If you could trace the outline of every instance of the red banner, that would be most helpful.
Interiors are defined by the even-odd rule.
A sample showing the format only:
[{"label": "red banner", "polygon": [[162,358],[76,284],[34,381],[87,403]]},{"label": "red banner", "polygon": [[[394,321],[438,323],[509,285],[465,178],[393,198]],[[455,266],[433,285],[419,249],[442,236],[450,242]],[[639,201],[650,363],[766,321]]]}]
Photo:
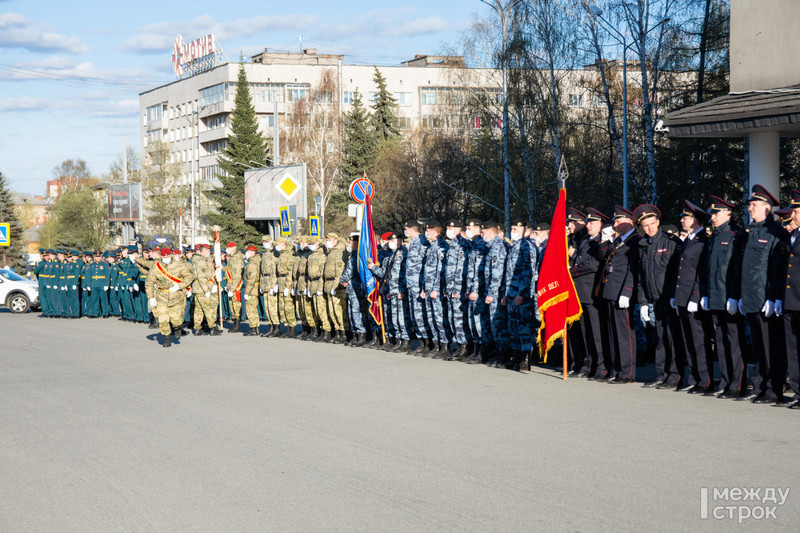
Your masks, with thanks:
[{"label": "red banner", "polygon": [[541,264],[537,287],[538,304],[542,323],[539,333],[538,343],[546,361],[547,353],[557,338],[565,337],[568,326],[580,318],[582,309],[568,266],[568,250],[566,228],[566,191],[561,189],[551,225],[551,229],[547,249]]}]

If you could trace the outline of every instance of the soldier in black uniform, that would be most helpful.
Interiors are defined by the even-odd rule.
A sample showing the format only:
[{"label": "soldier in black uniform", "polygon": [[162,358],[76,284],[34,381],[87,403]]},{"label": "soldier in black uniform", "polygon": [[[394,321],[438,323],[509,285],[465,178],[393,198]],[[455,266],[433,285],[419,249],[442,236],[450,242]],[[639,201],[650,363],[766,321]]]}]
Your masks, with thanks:
[{"label": "soldier in black uniform", "polygon": [[[585,343],[580,327],[571,327],[568,331],[568,357],[569,377],[586,377],[581,371],[587,358],[587,351]],[[587,232],[585,226],[586,215],[573,207],[569,207],[566,214],[568,249],[570,269],[575,256],[577,248],[587,236]]]},{"label": "soldier in black uniform", "polygon": [[772,403],[782,400],[785,371],[785,345],[781,321],[775,317],[775,302],[783,285],[780,273],[787,254],[788,234],[774,218],[771,212],[773,206],[778,205],[778,201],[762,186],[754,184],[747,208],[751,218],[742,264],[741,297],[738,303],[739,311],[745,315],[750,329],[753,354],[756,362],[752,376],[753,394],[739,398],[757,403]]},{"label": "soldier in black uniform", "polygon": [[744,362],[741,349],[744,344],[744,328],[743,317],[738,312],[737,302],[740,297],[741,275],[741,261],[747,234],[731,224],[731,215],[734,205],[716,196],[709,196],[710,204],[709,210],[712,227],[712,234],[708,241],[708,260],[706,289],[701,300],[701,308],[708,311],[711,317],[717,354],[721,377],[719,398],[734,398],[742,395],[746,388],[747,382]]},{"label": "soldier in black uniform", "polygon": [[605,314],[601,315],[606,324],[606,331],[610,362],[614,366],[607,381],[616,385],[635,382],[636,362],[636,345],[631,325],[631,304],[637,289],[639,240],[633,224],[633,213],[621,206],[615,205],[612,220],[617,237],[611,241],[603,266],[600,282],[596,290]]},{"label": "soldier in black uniform", "polygon": [[678,319],[669,304],[675,284],[681,243],[680,239],[663,231],[660,226],[661,212],[656,206],[649,204],[642,204],[634,210],[634,219],[644,235],[640,241],[640,264],[638,292],[638,301],[640,305],[640,314],[643,324],[652,326],[655,331],[654,347],[655,365],[657,373],[656,381],[646,382],[643,387],[674,388],[680,385],[684,363],[684,353],[680,343],[681,337]]},{"label": "soldier in black uniform", "polygon": [[[678,270],[670,305],[679,314],[683,344],[687,354],[690,370],[687,387],[681,389],[693,394],[713,394],[713,365],[710,360],[710,348],[708,340],[707,314],[700,308],[701,296],[707,292],[707,248],[708,236],[703,225],[708,218],[708,214],[698,206],[687,200],[681,216],[682,229],[688,233],[682,244],[678,266]],[[682,376],[682,368],[678,369]]]},{"label": "soldier in black uniform", "polygon": [[[776,302],[776,312],[783,315],[789,378],[790,386],[795,395],[794,399],[787,406],[792,409],[800,409],[800,343],[798,339],[800,335],[800,261],[796,260],[800,255],[800,230],[796,229],[791,234],[789,242],[788,256],[781,279],[780,288],[781,297]],[[795,225],[800,226],[800,191],[792,189],[791,194],[792,219]]]},{"label": "soldier in black uniform", "polygon": [[[570,258],[570,271],[583,311],[582,315],[578,323],[569,329],[568,338],[573,357],[573,370],[570,374],[579,377],[593,377],[598,374],[605,376],[607,372],[603,357],[602,331],[598,306],[593,294],[602,258],[600,247],[600,235],[604,220],[608,220],[607,216],[595,208],[587,207],[585,217],[585,227],[586,235],[578,242]],[[583,348],[581,353],[578,348]]]}]

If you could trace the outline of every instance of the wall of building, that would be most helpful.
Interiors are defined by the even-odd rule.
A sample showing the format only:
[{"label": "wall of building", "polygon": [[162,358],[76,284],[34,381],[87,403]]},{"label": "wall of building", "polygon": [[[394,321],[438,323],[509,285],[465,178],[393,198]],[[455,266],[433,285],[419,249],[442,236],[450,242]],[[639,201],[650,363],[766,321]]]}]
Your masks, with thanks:
[{"label": "wall of building", "polygon": [[800,49],[800,33],[797,28],[800,23],[800,0],[731,0],[730,42],[731,72],[730,92],[739,92],[777,88],[800,84],[800,55],[795,52]]}]

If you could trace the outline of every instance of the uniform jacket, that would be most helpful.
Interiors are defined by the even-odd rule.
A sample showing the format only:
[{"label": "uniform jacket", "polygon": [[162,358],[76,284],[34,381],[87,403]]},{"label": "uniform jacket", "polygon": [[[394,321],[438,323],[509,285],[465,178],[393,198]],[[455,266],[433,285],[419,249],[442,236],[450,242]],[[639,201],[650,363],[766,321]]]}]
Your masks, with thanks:
[{"label": "uniform jacket", "polygon": [[494,298],[495,301],[500,298],[503,285],[504,277],[505,261],[507,253],[505,243],[499,236],[495,236],[491,241],[487,243],[487,253],[485,259],[484,276],[484,280],[486,296]]},{"label": "uniform jacket", "polygon": [[465,299],[467,295],[465,288],[468,265],[468,259],[471,249],[471,242],[458,234],[454,239],[450,241],[445,260],[445,288],[448,298],[452,298],[452,294],[457,294],[461,299]]},{"label": "uniform jacket", "polygon": [[527,301],[535,300],[536,292],[536,284],[538,277],[538,250],[530,245],[529,240],[523,238],[514,242],[506,257],[504,289],[504,296],[511,301],[518,296],[522,296]]},{"label": "uniform jacket", "polygon": [[307,260],[307,268],[308,288],[313,296],[324,291],[324,283],[323,276],[326,260],[324,249],[324,247],[319,247],[311,252]]},{"label": "uniform jacket", "polygon": [[780,276],[779,295],[776,299],[783,300],[783,308],[785,311],[800,312],[800,232],[796,228],[791,235],[787,247],[786,259],[783,263],[783,267]]},{"label": "uniform jacket", "polygon": [[346,294],[360,296],[362,293],[362,285],[357,263],[358,259],[357,253],[353,253],[349,258],[340,279],[340,283],[343,284],[347,283],[346,290]]},{"label": "uniform jacket", "polygon": [[741,273],[742,253],[746,244],[747,234],[732,226],[727,222],[713,229],[708,241],[708,258],[706,291],[702,295],[709,298],[709,310],[720,311],[725,309],[727,298],[739,300],[741,289]]},{"label": "uniform jacket", "polygon": [[282,293],[286,289],[292,289],[292,279],[291,277],[295,261],[295,257],[292,249],[288,247],[281,252],[277,252],[276,273],[277,273],[279,290]]},{"label": "uniform jacket", "polygon": [[276,253],[272,250],[265,250],[261,255],[260,289],[262,293],[267,293],[273,289],[277,284],[276,261]]},{"label": "uniform jacket", "polygon": [[440,293],[440,298],[444,278],[445,256],[447,252],[447,244],[444,238],[440,235],[436,240],[432,241],[426,251],[423,270],[424,276],[424,280],[422,280],[422,288],[426,291],[426,295],[435,291]]},{"label": "uniform jacket", "polygon": [[196,293],[204,295],[211,292],[211,288],[216,285],[214,264],[211,256],[206,258],[199,254],[195,254],[192,259],[191,263],[195,280],[192,285],[193,289]]},{"label": "uniform jacket", "polygon": [[750,224],[742,262],[742,271],[740,287],[743,312],[748,313],[756,313],[760,312],[766,300],[774,300],[780,295],[779,290],[783,281],[780,276],[787,253],[788,233],[771,216],[764,221]]},{"label": "uniform jacket", "polygon": [[484,297],[485,287],[484,278],[485,262],[485,258],[487,251],[486,243],[479,235],[472,238],[467,262],[466,285],[466,294],[476,293],[479,298]]},{"label": "uniform jacket", "polygon": [[593,300],[592,292],[596,284],[602,258],[600,251],[600,234],[593,237],[588,236],[577,242],[575,254],[570,259],[570,270],[580,302],[591,303]]},{"label": "uniform jacket", "polygon": [[324,284],[324,290],[328,295],[339,286],[340,280],[348,260],[349,256],[344,243],[340,241],[328,251],[326,258],[323,272]]},{"label": "uniform jacket", "polygon": [[228,290],[233,291],[240,290],[242,283],[242,277],[244,266],[244,258],[242,252],[237,250],[234,254],[228,256],[227,264],[226,268],[223,272],[227,278],[228,282]]},{"label": "uniform jacket", "polygon": [[609,243],[604,243],[603,248],[607,250],[600,280],[599,296],[606,300],[616,302],[624,295],[632,301],[636,292],[636,288],[639,265],[639,237],[634,230],[623,242],[618,238]]},{"label": "uniform jacket", "polygon": [[250,298],[258,298],[259,292],[261,269],[261,256],[257,254],[245,261],[244,276],[244,293]]},{"label": "uniform jacket", "polygon": [[406,259],[406,281],[408,290],[412,294],[418,294],[424,287],[421,277],[426,251],[427,241],[423,235],[418,235],[409,241]]},{"label": "uniform jacket", "polygon": [[166,303],[170,306],[182,304],[186,298],[185,289],[190,286],[194,278],[193,272],[188,263],[181,261],[172,260],[169,264],[159,263],[170,277],[180,280],[178,284],[178,290],[172,292],[169,290],[176,282],[161,272],[157,263],[151,270],[145,284],[146,293],[149,299],[155,298],[160,303]]},{"label": "uniform jacket", "polygon": [[639,242],[640,246],[640,261],[638,299],[640,303],[654,303],[660,301],[668,301],[672,298],[677,276],[678,264],[680,260],[680,251],[682,244],[679,239],[659,229],[655,237],[642,236]]},{"label": "uniform jacket", "polygon": [[708,238],[705,231],[702,227],[693,237],[687,237],[682,243],[680,251],[677,274],[672,297],[676,305],[682,307],[687,306],[690,302],[699,304],[702,294],[707,292],[707,244]]}]

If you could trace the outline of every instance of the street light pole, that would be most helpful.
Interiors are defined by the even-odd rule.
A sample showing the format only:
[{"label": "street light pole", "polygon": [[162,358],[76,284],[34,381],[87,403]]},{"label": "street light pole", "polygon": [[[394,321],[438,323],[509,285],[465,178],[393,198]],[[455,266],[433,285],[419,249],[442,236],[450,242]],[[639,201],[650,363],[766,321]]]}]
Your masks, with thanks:
[{"label": "street light pole", "polygon": [[[623,186],[623,207],[628,209],[629,183],[628,142],[628,125],[627,112],[628,108],[627,87],[627,48],[634,43],[627,43],[626,37],[612,26],[609,21],[602,17],[603,13],[602,9],[592,4],[588,9],[592,17],[596,20],[605,22],[605,26],[608,31],[619,38],[618,42],[623,45],[623,144],[622,148]],[[669,22],[670,18],[666,16],[650,29],[648,33],[664,23]]]}]

